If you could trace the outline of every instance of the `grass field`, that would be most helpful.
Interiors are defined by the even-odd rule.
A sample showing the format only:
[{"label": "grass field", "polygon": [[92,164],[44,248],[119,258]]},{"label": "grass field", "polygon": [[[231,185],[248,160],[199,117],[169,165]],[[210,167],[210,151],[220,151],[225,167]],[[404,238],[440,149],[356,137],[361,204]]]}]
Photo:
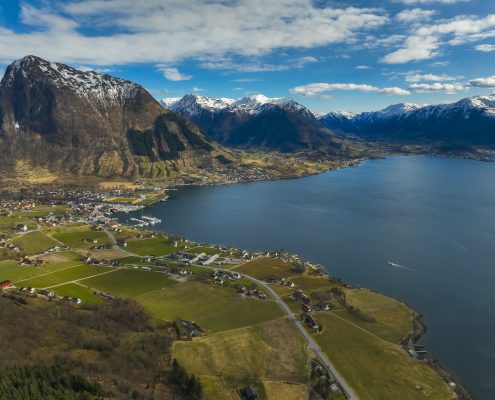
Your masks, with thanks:
[{"label": "grass field", "polygon": [[213,247],[209,247],[199,246],[200,247],[195,247],[187,250],[188,253],[193,253],[197,254],[204,253],[208,255],[223,254],[223,252],[218,249]]},{"label": "grass field", "polygon": [[348,303],[358,308],[366,314],[372,316],[376,319],[376,323],[365,323],[351,316],[343,311],[338,313],[343,317],[348,319],[375,334],[385,339],[395,343],[400,343],[403,338],[408,334],[411,328],[413,313],[409,307],[402,303],[394,299],[369,290],[346,290],[346,297]]},{"label": "grass field", "polygon": [[54,290],[57,295],[62,296],[72,297],[81,299],[84,303],[97,304],[104,302],[100,298],[94,295],[91,290],[78,284],[72,283],[67,284],[58,287]]},{"label": "grass field", "polygon": [[[111,244],[111,240],[106,234],[105,232],[95,231],[86,226],[81,227],[76,227],[68,229],[62,230],[61,232],[53,234],[53,237],[68,246],[72,248],[83,249],[90,249],[91,247],[104,245],[105,246]],[[98,243],[88,243],[84,242],[84,239],[96,239]]]},{"label": "grass field", "polygon": [[60,215],[71,210],[69,207],[61,205],[49,206],[51,205],[39,205],[29,210],[25,211],[14,212],[11,216],[18,217],[23,217],[36,218],[45,216],[50,215]]},{"label": "grass field", "polygon": [[131,269],[121,269],[111,274],[104,275],[88,279],[84,281],[84,285],[118,296],[129,297],[135,297],[167,287],[170,287],[178,283],[170,279],[163,273],[146,271]]},{"label": "grass field", "polygon": [[26,254],[29,255],[39,254],[43,253],[47,250],[54,247],[60,245],[56,241],[39,231],[35,231],[24,234],[14,239],[13,243]]},{"label": "grass field", "polygon": [[0,279],[8,279],[15,283],[19,283],[18,286],[25,286],[22,281],[41,275],[50,274],[57,271],[75,266],[80,264],[80,262],[65,262],[48,264],[46,267],[21,266],[15,261],[9,261],[0,261]]},{"label": "grass field", "polygon": [[73,281],[80,280],[94,275],[101,274],[106,272],[113,271],[111,268],[105,267],[98,267],[80,264],[82,265],[79,265],[62,268],[56,271],[38,275],[37,277],[16,282],[16,284],[26,287],[43,288],[50,288],[54,286],[59,285]]},{"label": "grass field", "polygon": [[331,314],[319,314],[318,319],[326,328],[322,334],[315,336],[317,341],[328,355],[338,370],[355,390],[361,400],[390,399],[412,400],[425,399],[446,400],[455,398],[452,391],[436,371],[426,364],[412,360],[400,347],[380,339],[336,316]]},{"label": "grass field", "polygon": [[188,370],[197,374],[221,376],[227,381],[233,378],[242,379],[264,379],[283,382],[303,383],[307,381],[307,360],[303,340],[288,321],[284,319],[278,319],[262,324],[215,334],[196,339],[191,342],[174,342],[173,355]]},{"label": "grass field", "polygon": [[168,320],[173,320],[178,317],[195,321],[204,329],[214,332],[242,327],[263,322],[280,317],[282,313],[277,305],[273,302],[250,299],[237,298],[232,288],[224,288],[208,283],[189,282],[142,295],[136,298],[151,314],[157,318]]},{"label": "grass field", "polygon": [[171,246],[169,239],[160,237],[158,238],[136,239],[132,239],[127,241],[128,245],[126,249],[128,252],[144,256],[154,255],[155,256],[161,256],[173,253],[177,251],[176,247]]},{"label": "grass field", "polygon": [[30,229],[36,229],[37,225],[36,223],[26,218],[16,217],[12,217],[0,216],[0,232],[9,236],[12,236],[13,233],[15,233],[17,225],[22,224],[26,225]]},{"label": "grass field", "polygon": [[265,279],[269,277],[281,278],[298,275],[291,264],[278,260],[270,258],[259,258],[243,264],[232,269],[239,272],[247,274],[258,279]]}]

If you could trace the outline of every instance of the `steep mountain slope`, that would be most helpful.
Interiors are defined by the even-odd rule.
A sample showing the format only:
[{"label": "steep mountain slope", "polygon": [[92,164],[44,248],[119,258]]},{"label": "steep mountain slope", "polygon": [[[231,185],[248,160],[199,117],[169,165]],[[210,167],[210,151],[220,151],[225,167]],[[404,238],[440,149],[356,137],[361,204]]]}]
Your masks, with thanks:
[{"label": "steep mountain slope", "polygon": [[356,114],[336,112],[332,112],[318,118],[325,126],[340,133],[353,134],[369,139],[388,140],[399,142],[415,142],[419,143],[440,142],[482,146],[495,146],[495,96],[479,96],[463,99],[455,103],[429,106],[409,104],[400,104],[388,107],[381,111]]},{"label": "steep mountain slope", "polygon": [[189,94],[177,101],[166,99],[162,100],[162,106],[182,115],[199,126],[209,137],[227,146],[243,148],[253,148],[283,152],[316,151],[333,154],[339,153],[340,143],[315,117],[312,113],[303,106],[291,99],[285,98],[270,99],[262,95],[256,95],[238,100],[228,99],[216,99],[204,96]]},{"label": "steep mountain slope", "polygon": [[167,111],[142,87],[134,83],[94,72],[84,72],[61,64],[49,62],[34,56],[28,56],[9,65],[0,84],[0,150],[9,157],[3,157],[0,165],[2,169],[13,170],[20,160],[34,167],[44,168],[56,174],[94,175],[103,176],[161,176],[176,170],[218,163],[215,156],[222,153],[221,149],[203,136],[196,126],[173,112]]}]

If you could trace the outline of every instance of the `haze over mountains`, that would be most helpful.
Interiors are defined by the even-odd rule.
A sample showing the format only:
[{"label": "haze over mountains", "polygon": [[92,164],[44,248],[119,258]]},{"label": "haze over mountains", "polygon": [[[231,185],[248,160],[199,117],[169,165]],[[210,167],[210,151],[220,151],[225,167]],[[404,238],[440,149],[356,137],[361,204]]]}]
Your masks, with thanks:
[{"label": "haze over mountains", "polygon": [[195,125],[174,113],[163,109],[157,101],[143,88],[135,83],[94,72],[85,72],[57,63],[52,63],[35,56],[28,56],[14,62],[8,67],[0,84],[0,146],[2,153],[10,155],[0,160],[2,169],[15,170],[18,162],[24,161],[35,168],[44,168],[58,174],[76,174],[106,176],[165,176],[175,170],[191,167],[216,165],[220,163],[216,157],[225,155],[222,149],[205,137]]}]

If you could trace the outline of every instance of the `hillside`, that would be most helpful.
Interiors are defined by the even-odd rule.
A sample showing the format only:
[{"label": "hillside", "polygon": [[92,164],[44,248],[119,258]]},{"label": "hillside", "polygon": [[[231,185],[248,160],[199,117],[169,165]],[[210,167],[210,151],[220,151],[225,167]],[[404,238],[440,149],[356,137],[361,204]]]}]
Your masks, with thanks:
[{"label": "hillside", "polygon": [[174,113],[163,109],[157,101],[143,88],[135,83],[90,71],[84,72],[62,64],[49,62],[34,56],[28,56],[9,65],[0,84],[0,150],[10,157],[3,157],[0,163],[1,170],[15,173],[20,164],[47,174],[93,175],[105,177],[112,176],[134,177],[138,176],[161,177],[199,167],[221,165],[216,156],[230,157],[221,148],[206,138],[195,125]]},{"label": "hillside", "polygon": [[394,105],[380,111],[356,114],[341,112],[331,112],[318,118],[328,128],[341,133],[356,135],[366,139],[390,141],[402,143],[427,143],[438,142],[470,146],[480,146],[491,147],[495,146],[495,96],[478,96],[463,99],[455,103],[428,106],[411,104],[402,104]]},{"label": "hillside", "polygon": [[262,95],[257,95],[236,100],[232,99],[218,99],[193,94],[189,94],[179,99],[162,99],[162,105],[166,108],[178,113],[196,124],[211,138],[226,146],[248,149],[256,149],[289,153],[305,151],[310,152],[316,151],[330,155],[339,156],[343,154],[341,140],[324,127],[308,109],[291,99],[285,98],[268,98]]}]

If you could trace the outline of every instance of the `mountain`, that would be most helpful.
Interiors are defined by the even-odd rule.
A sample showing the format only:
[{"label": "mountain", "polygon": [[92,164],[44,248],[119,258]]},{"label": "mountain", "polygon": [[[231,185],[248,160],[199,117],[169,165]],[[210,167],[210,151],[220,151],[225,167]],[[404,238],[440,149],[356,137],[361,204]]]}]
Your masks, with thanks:
[{"label": "mountain", "polygon": [[224,153],[220,147],[205,137],[195,125],[175,113],[166,110],[142,87],[132,82],[93,72],[84,72],[59,63],[53,63],[34,56],[28,56],[14,62],[8,67],[0,84],[0,149],[5,156],[0,162],[1,170],[15,170],[20,162],[35,168],[41,168],[55,174],[93,175],[104,176],[165,176],[177,170],[219,164],[217,156]]},{"label": "mountain", "polygon": [[209,137],[226,146],[253,149],[251,148],[289,153],[303,151],[317,151],[335,154],[340,153],[340,143],[330,131],[324,127],[308,109],[289,98],[269,98],[262,95],[257,95],[236,100],[223,98],[219,99],[193,94],[188,94],[178,100],[170,99],[162,99],[162,105],[166,108],[179,114],[198,125]]},{"label": "mountain", "polygon": [[477,96],[463,99],[451,104],[431,105],[399,104],[388,107],[380,111],[356,114],[337,112],[331,112],[319,117],[320,122],[330,129],[341,133],[356,135],[367,139],[391,141],[409,143],[424,143],[433,142],[454,143],[478,146],[495,146],[495,96]]}]

